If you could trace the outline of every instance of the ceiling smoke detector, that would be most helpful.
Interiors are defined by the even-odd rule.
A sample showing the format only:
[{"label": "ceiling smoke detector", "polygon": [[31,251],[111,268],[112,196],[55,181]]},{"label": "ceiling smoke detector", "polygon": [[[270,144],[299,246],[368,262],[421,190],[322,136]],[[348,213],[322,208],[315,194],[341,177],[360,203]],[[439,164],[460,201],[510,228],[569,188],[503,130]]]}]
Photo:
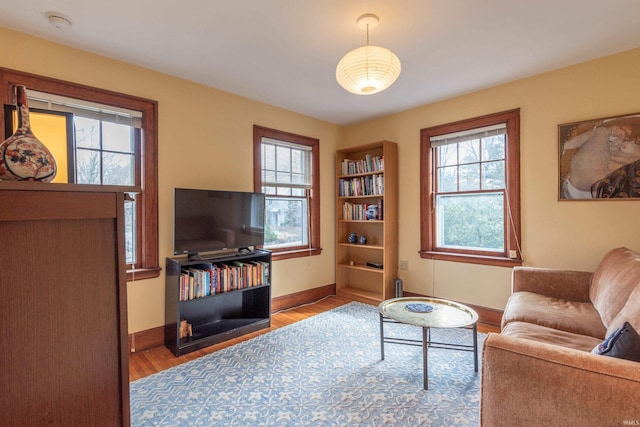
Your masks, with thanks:
[{"label": "ceiling smoke detector", "polygon": [[48,12],[44,15],[46,15],[51,25],[59,29],[65,30],[70,28],[73,24],[70,18],[60,13],[54,12]]}]

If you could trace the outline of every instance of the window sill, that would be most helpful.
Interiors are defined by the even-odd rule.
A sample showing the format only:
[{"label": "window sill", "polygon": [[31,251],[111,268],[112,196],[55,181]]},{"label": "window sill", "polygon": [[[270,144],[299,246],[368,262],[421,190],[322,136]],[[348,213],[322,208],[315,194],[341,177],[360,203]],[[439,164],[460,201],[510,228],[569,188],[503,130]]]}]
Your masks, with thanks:
[{"label": "window sill", "polygon": [[140,268],[132,270],[127,270],[126,275],[127,273],[127,281],[130,282],[147,279],[160,277],[161,267],[157,267],[155,268]]},{"label": "window sill", "polygon": [[420,257],[422,258],[446,261],[495,266],[504,267],[513,267],[522,265],[523,261],[520,259],[514,259],[503,257],[486,256],[482,255],[464,254],[446,252],[424,251],[420,251]]},{"label": "window sill", "polygon": [[322,250],[321,248],[306,248],[302,249],[280,250],[276,251],[278,252],[272,250],[272,260],[275,261],[294,258],[304,257],[317,255],[321,254]]}]

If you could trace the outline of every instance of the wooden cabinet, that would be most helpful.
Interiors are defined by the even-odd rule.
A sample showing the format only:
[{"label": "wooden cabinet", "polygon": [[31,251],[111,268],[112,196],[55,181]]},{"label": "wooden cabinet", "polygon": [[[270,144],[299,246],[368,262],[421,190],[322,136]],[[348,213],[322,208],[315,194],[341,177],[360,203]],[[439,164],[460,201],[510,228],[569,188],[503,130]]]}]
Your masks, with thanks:
[{"label": "wooden cabinet", "polygon": [[[397,206],[398,169],[397,164],[397,144],[388,140],[365,145],[338,150],[336,156],[336,243],[336,289],[337,295],[372,304],[378,304],[382,301],[395,296],[394,282],[398,269]],[[366,244],[361,241],[363,235],[366,239]],[[350,237],[355,236],[357,241],[353,242]]]},{"label": "wooden cabinet", "polygon": [[0,187],[0,347],[0,426],[128,426],[130,422],[127,334],[126,281],[124,250],[123,194],[115,187],[2,181]]},{"label": "wooden cabinet", "polygon": [[[186,257],[166,259],[165,313],[165,345],[177,356],[181,355],[252,332],[269,327],[271,307],[271,251],[257,249],[250,253],[230,254],[206,256],[196,260],[191,260]],[[198,293],[201,286],[185,284],[180,275],[184,272],[189,281],[188,272],[197,271],[209,271],[209,275],[205,282],[210,291]],[[191,335],[180,336],[180,323],[185,320],[191,327]]]}]

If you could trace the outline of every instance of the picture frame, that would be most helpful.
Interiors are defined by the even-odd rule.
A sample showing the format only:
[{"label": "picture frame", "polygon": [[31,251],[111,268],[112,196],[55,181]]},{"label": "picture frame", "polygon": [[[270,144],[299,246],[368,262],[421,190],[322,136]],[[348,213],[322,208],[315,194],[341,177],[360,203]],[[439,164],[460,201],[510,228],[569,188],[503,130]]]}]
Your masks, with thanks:
[{"label": "picture frame", "polygon": [[559,157],[558,200],[575,200],[640,199],[640,112],[628,115],[600,118],[558,125]]}]

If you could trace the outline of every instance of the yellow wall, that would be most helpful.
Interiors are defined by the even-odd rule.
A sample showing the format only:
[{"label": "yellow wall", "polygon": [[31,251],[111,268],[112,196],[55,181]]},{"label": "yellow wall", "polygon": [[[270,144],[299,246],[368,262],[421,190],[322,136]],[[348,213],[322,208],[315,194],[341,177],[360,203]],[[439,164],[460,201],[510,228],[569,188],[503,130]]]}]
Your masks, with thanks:
[{"label": "yellow wall", "polygon": [[[529,78],[345,128],[173,77],[0,28],[0,49],[3,53],[2,66],[157,100],[159,104],[159,216],[161,266],[172,251],[173,187],[215,188],[237,190],[252,190],[252,125],[258,124],[320,139],[322,256],[274,262],[274,297],[335,283],[334,180],[334,153],[337,148],[385,139],[398,142],[400,171],[399,212],[399,259],[409,261],[409,270],[400,274],[408,291],[450,298],[483,306],[502,309],[509,293],[510,269],[419,259],[419,132],[421,128],[514,108],[521,108],[522,250],[526,265],[593,270],[607,249],[624,245],[640,251],[640,201],[557,202],[558,153],[557,124],[587,119],[640,112],[640,88],[637,71],[640,67],[640,50],[635,50]],[[129,285],[129,330],[134,333],[164,324],[164,273],[157,279],[140,281]]]},{"label": "yellow wall", "polygon": [[[558,157],[558,125],[581,120],[640,112],[640,48],[574,66],[542,74],[357,125],[348,128],[346,138],[348,145],[357,145],[375,139],[388,139],[399,143],[400,176],[399,181],[399,259],[409,261],[409,271],[398,273],[408,291],[448,298],[502,310],[510,291],[510,269],[428,260],[419,258],[419,167],[420,129],[436,125],[515,108],[521,108],[521,165],[522,251],[526,265],[531,266],[594,270],[606,251],[621,245],[640,251],[640,201],[557,201]],[[425,81],[425,85],[438,83]]]},{"label": "yellow wall", "polygon": [[[175,187],[222,189],[245,191],[253,191],[253,125],[256,124],[320,139],[322,254],[318,256],[274,262],[272,295],[275,297],[335,283],[334,198],[334,154],[343,140],[344,128],[335,125],[187,81],[8,30],[0,27],[0,48],[3,58],[0,66],[138,96],[159,101],[159,246],[161,267],[164,267],[166,257],[172,255],[173,211],[173,191]],[[136,332],[164,325],[164,271],[160,278],[136,282],[128,285],[129,331]]]}]

